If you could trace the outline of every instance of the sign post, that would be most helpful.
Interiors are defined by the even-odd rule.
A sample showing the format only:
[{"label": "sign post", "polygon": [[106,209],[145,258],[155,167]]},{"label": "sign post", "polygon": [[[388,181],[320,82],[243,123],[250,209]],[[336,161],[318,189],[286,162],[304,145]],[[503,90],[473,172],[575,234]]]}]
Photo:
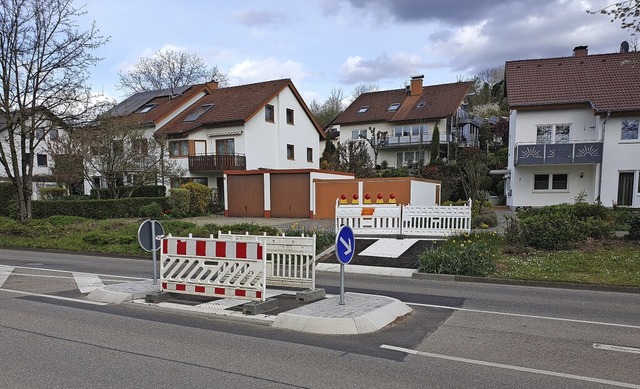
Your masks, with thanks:
[{"label": "sign post", "polygon": [[352,228],[346,225],[340,226],[340,228],[336,236],[335,249],[337,258],[340,263],[340,305],[344,305],[344,279],[345,265],[351,261],[354,255],[355,249],[355,237]]},{"label": "sign post", "polygon": [[146,251],[152,251],[152,256],[154,277],[153,280],[153,285],[157,285],[157,275],[156,252],[160,247],[160,240],[164,235],[164,230],[161,224],[157,221],[148,219],[141,223],[138,230],[138,240],[141,247]]}]

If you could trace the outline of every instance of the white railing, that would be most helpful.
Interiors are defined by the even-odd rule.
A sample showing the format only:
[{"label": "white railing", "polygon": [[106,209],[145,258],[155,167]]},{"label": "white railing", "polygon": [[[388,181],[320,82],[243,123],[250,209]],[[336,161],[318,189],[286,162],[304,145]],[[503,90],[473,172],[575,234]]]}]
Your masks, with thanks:
[{"label": "white railing", "polygon": [[465,232],[471,232],[471,199],[465,206],[423,206],[379,204],[363,205],[342,205],[336,204],[336,217],[335,222],[336,232],[343,225],[351,226],[355,236],[382,236],[386,235],[420,237],[430,237],[441,238]]},{"label": "white railing", "polygon": [[218,240],[237,241],[243,241],[252,240],[264,245],[267,251],[266,264],[267,271],[266,282],[268,286],[291,287],[315,290],[316,239],[316,235],[310,236],[276,236],[240,234],[223,233],[218,231]]}]

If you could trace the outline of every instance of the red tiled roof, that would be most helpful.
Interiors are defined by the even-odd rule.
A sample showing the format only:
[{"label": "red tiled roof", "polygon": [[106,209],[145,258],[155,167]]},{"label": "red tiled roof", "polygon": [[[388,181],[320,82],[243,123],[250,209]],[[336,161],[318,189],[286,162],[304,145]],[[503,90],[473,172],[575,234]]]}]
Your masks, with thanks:
[{"label": "red tiled roof", "polygon": [[596,112],[617,111],[640,111],[640,52],[623,53],[603,54],[540,59],[511,61],[507,61],[505,67],[506,91],[507,100],[511,108],[530,106],[582,103],[589,103]]},{"label": "red tiled roof", "polygon": [[[453,115],[462,103],[472,86],[472,82],[459,82],[455,83],[424,86],[420,95],[407,96],[405,89],[401,89],[371,92],[362,94],[347,107],[332,123],[338,125],[379,122],[409,122],[430,119],[439,119]],[[401,104],[397,111],[388,111],[389,106],[395,103]],[[369,106],[368,110],[362,114],[357,111],[364,106]],[[419,108],[421,102],[425,103],[423,107]]]},{"label": "red tiled roof", "polygon": [[[180,136],[203,127],[220,127],[232,125],[241,125],[245,123],[261,110],[265,105],[287,87],[291,89],[306,113],[310,118],[319,134],[324,138],[324,133],[318,125],[299,94],[290,79],[276,80],[244,85],[214,89],[208,94],[198,100],[191,106],[178,115],[159,130],[167,135]],[[207,111],[194,121],[183,121],[186,117],[205,104],[213,104],[212,108]]]}]

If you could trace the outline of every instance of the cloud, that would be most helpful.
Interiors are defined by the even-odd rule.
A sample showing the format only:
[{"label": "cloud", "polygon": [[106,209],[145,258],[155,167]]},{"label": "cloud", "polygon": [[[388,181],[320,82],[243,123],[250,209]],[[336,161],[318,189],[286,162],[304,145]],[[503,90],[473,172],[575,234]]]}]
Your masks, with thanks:
[{"label": "cloud", "polygon": [[235,21],[239,22],[239,23],[253,28],[257,27],[274,26],[278,26],[284,23],[288,23],[288,18],[285,14],[262,10],[253,10],[248,9],[236,13],[233,17]]},{"label": "cloud", "polygon": [[282,62],[272,58],[257,61],[248,59],[236,64],[232,66],[228,74],[231,85],[237,85],[276,79],[285,78],[290,78],[296,85],[302,82],[308,75],[303,64],[289,60]]},{"label": "cloud", "polygon": [[419,56],[402,53],[396,53],[390,54],[384,53],[373,59],[368,59],[358,56],[351,56],[346,59],[341,67],[341,82],[348,84],[354,84],[366,82],[375,82],[379,80],[401,78],[406,78],[423,69],[426,65]]}]

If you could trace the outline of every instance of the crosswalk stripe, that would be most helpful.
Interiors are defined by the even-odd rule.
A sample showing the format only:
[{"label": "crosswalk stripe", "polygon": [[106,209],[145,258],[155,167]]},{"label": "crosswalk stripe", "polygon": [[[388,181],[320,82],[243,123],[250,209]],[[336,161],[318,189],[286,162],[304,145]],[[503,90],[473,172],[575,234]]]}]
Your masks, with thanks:
[{"label": "crosswalk stripe", "polygon": [[74,271],[73,276],[78,287],[81,293],[89,293],[99,288],[105,287],[102,281],[98,276],[94,274],[80,273],[75,273]]},{"label": "crosswalk stripe", "polygon": [[0,287],[2,287],[2,286],[7,279],[11,274],[13,270],[13,266],[8,266],[0,265]]}]

